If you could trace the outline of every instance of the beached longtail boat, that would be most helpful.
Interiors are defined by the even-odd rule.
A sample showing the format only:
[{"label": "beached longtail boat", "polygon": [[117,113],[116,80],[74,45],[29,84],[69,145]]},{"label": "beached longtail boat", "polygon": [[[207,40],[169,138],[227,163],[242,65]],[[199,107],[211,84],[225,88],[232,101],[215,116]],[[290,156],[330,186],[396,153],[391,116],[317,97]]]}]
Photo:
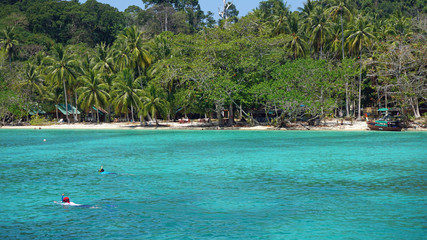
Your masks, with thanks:
[{"label": "beached longtail boat", "polygon": [[402,129],[402,125],[398,114],[396,115],[388,114],[389,109],[385,108],[382,108],[377,111],[383,112],[384,116],[378,120],[370,121],[368,119],[366,115],[367,121],[367,125],[370,130],[385,131],[401,131]]}]

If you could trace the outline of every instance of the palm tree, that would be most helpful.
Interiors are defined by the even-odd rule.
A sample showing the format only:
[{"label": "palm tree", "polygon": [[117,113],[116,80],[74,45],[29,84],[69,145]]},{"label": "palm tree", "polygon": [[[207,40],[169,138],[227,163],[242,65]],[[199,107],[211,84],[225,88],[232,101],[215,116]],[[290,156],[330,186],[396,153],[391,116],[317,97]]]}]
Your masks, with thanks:
[{"label": "palm tree", "polygon": [[48,65],[47,70],[48,73],[52,78],[58,85],[63,84],[66,112],[67,122],[70,122],[68,115],[68,103],[67,99],[68,97],[67,93],[66,82],[77,78],[78,63],[74,60],[74,56],[68,52],[66,48],[64,48],[61,44],[57,44],[53,46],[52,55],[47,57],[46,61]]},{"label": "palm tree", "polygon": [[331,37],[328,45],[328,49],[333,53],[335,57],[338,57],[342,49],[342,45],[343,45],[340,38],[341,38],[341,30],[340,30],[338,25],[334,24],[333,28],[331,32]]},{"label": "palm tree", "polygon": [[331,17],[334,19],[338,16],[336,15],[340,15],[341,33],[342,55],[342,59],[346,58],[345,57],[344,50],[344,34],[343,17],[348,21],[350,21],[352,17],[352,15],[349,9],[347,8],[345,0],[337,0],[335,3],[335,5],[328,9],[328,11]]},{"label": "palm tree", "polygon": [[[59,104],[63,99],[62,98],[61,92],[62,90],[60,87],[56,86],[52,87],[54,88],[49,88],[48,86],[47,90],[43,96],[44,100],[51,102],[55,105]],[[59,117],[58,112],[58,108],[55,108],[56,112],[56,119],[58,120]]]},{"label": "palm tree", "polygon": [[25,81],[20,84],[21,87],[28,88],[30,96],[31,101],[32,99],[34,90],[36,90],[41,96],[42,92],[42,82],[43,82],[42,78],[41,78],[36,66],[30,63],[27,63],[25,67],[24,75],[23,76],[24,80]]},{"label": "palm tree", "polygon": [[114,89],[112,95],[114,96],[113,103],[114,107],[115,105],[116,112],[122,113],[126,113],[128,116],[128,112],[129,106],[131,109],[132,117],[132,121],[134,120],[133,107],[135,106],[137,107],[141,105],[140,95],[142,97],[142,89],[138,88],[139,86],[138,81],[140,80],[134,78],[134,73],[129,69],[125,69],[118,74],[116,81],[113,85]]},{"label": "palm tree", "polygon": [[412,25],[411,19],[406,17],[402,15],[401,11],[396,11],[390,20],[392,24],[394,31],[399,37],[399,39],[402,39],[402,37],[407,37],[405,36],[410,35],[414,32],[412,32],[411,23]]},{"label": "palm tree", "polygon": [[158,126],[158,122],[157,115],[158,112],[162,113],[166,113],[167,103],[165,99],[164,99],[160,90],[160,89],[155,87],[154,84],[150,84],[144,91],[142,98],[142,104],[141,109],[143,109],[143,111],[139,114],[145,117],[150,112],[152,117],[153,116],[156,122],[156,126]]},{"label": "palm tree", "polygon": [[379,40],[385,41],[388,36],[392,36],[396,35],[396,30],[394,26],[393,19],[382,19],[377,15],[379,14],[372,14],[373,31],[377,37],[378,41]]},{"label": "palm tree", "polygon": [[287,16],[283,15],[285,14],[279,14],[281,15],[276,15],[272,16],[273,20],[273,35],[278,35],[283,34],[289,32],[289,29],[287,23]]},{"label": "palm tree", "polygon": [[96,69],[104,73],[110,74],[114,72],[114,59],[112,56],[112,52],[110,48],[103,42],[102,43],[97,45],[95,48],[96,53],[94,59],[95,65],[95,69]]},{"label": "palm tree", "polygon": [[81,77],[82,83],[84,85],[77,90],[80,94],[78,100],[84,109],[90,108],[91,106],[95,106],[97,110],[97,121],[99,124],[99,108],[104,106],[108,103],[109,94],[105,91],[108,87],[104,82],[103,84],[100,74],[94,70],[90,70],[87,74]]},{"label": "palm tree", "polygon": [[307,44],[303,38],[303,37],[299,28],[298,20],[297,20],[296,16],[291,15],[288,19],[288,24],[291,36],[292,36],[292,40],[287,43],[286,47],[290,49],[293,54],[295,59],[300,56],[304,56],[307,48]]},{"label": "palm tree", "polygon": [[303,19],[306,19],[310,17],[317,3],[316,1],[308,0],[304,3],[303,4],[303,8],[299,7],[298,8],[299,11]]},{"label": "palm tree", "polygon": [[311,28],[311,35],[310,39],[312,44],[313,44],[315,50],[318,54],[319,57],[322,57],[323,48],[330,33],[330,23],[328,19],[324,13],[322,11],[320,7],[316,7],[318,8],[315,8],[315,13],[310,20]]},{"label": "palm tree", "polygon": [[361,105],[361,89],[362,67],[362,56],[363,48],[367,46],[371,43],[371,40],[375,39],[373,32],[372,26],[367,19],[359,15],[358,17],[350,30],[347,30],[348,34],[349,35],[347,39],[350,52],[353,53],[359,54],[360,65],[359,80],[359,85],[358,108],[358,115],[357,119],[361,120],[361,111],[360,113]]},{"label": "palm tree", "polygon": [[307,2],[302,5],[304,6],[303,8],[299,7],[298,9],[300,12],[300,16],[302,24],[302,30],[305,30],[303,31],[308,32],[310,28],[310,19],[312,18],[315,7],[316,9],[317,3],[316,1],[308,0],[307,1]]},{"label": "palm tree", "polygon": [[[106,73],[102,74],[102,78],[107,87],[106,91],[109,93],[112,93],[114,81],[116,77],[114,74],[104,74]],[[107,105],[107,111],[108,111],[107,116],[107,120],[109,123],[110,119],[112,102],[112,97],[110,94],[109,97]]]},{"label": "palm tree", "polygon": [[130,55],[130,58],[132,67],[138,70],[138,75],[141,76],[141,70],[146,68],[151,65],[151,58],[147,50],[143,48],[142,44],[143,38],[143,33],[137,30],[137,26],[133,26],[125,29],[123,34],[120,34],[118,38],[123,41],[126,52]]},{"label": "palm tree", "polygon": [[124,41],[123,41],[119,39],[115,41],[115,42],[112,49],[112,55],[115,62],[114,68],[113,68],[115,73],[119,72],[129,67],[131,63],[131,56],[130,56],[128,51],[126,50]]},{"label": "palm tree", "polygon": [[4,39],[0,39],[0,45],[2,46],[1,48],[5,55],[6,56],[8,57],[9,61],[10,68],[11,66],[12,57],[17,54],[18,50],[17,51],[18,40],[15,39],[14,28],[15,27],[7,26],[5,30],[3,30],[4,35]]}]

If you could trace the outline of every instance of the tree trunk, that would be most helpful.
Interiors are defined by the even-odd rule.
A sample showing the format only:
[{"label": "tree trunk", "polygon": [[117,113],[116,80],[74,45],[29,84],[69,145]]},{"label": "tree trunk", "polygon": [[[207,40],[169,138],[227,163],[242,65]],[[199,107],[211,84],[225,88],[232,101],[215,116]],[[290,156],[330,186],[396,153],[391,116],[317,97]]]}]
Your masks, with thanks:
[{"label": "tree trunk", "polygon": [[168,26],[167,28],[168,22],[168,15],[166,11],[164,12],[166,12],[165,17],[165,31],[168,31]]},{"label": "tree trunk", "polygon": [[360,120],[361,118],[361,84],[362,80],[361,82],[362,74],[362,52],[360,49],[359,59],[360,57],[360,64],[359,81],[359,85],[358,102],[358,113],[357,120]]},{"label": "tree trunk", "polygon": [[234,122],[234,115],[232,103],[230,103],[229,106],[229,115],[228,126],[233,126]]},{"label": "tree trunk", "polygon": [[156,124],[156,126],[160,126],[159,125],[157,117],[157,115],[153,110],[153,116],[155,120]]},{"label": "tree trunk", "polygon": [[341,23],[342,39],[342,59],[346,58],[345,57],[344,52],[344,36],[343,27],[342,12],[341,13],[341,17],[340,21]]},{"label": "tree trunk", "polygon": [[385,108],[388,108],[388,102],[387,93],[385,93]]},{"label": "tree trunk", "polygon": [[67,123],[69,124],[70,122],[68,114],[68,105],[67,98],[66,87],[65,82],[62,78],[63,81],[64,93],[65,102],[66,112]]},{"label": "tree trunk", "polygon": [[266,109],[268,109],[266,105],[265,107],[265,111],[264,114],[265,112],[265,117],[267,121],[268,124],[270,124],[270,120],[268,116],[268,112],[270,112]]},{"label": "tree trunk", "polygon": [[219,126],[222,126],[220,127],[224,126],[223,120],[221,112],[221,109],[219,105],[217,103],[216,105],[216,109],[218,121]]},{"label": "tree trunk", "polygon": [[131,104],[131,119],[133,123],[134,121],[134,115],[133,108],[133,104]]},{"label": "tree trunk", "polygon": [[99,115],[99,110],[97,106],[97,112],[96,110],[97,114],[97,124],[101,123],[100,122]]},{"label": "tree trunk", "polygon": [[349,95],[348,82],[347,80],[345,84],[346,98],[346,116],[349,117],[350,117],[350,107],[349,109],[350,102]]},{"label": "tree trunk", "polygon": [[321,105],[321,115],[323,118],[324,114],[324,110],[323,101],[324,103],[323,98],[324,98],[323,95],[323,86],[321,89],[321,97],[320,101]]},{"label": "tree trunk", "polygon": [[74,121],[77,122],[78,122],[77,113],[77,101],[78,97],[77,99],[77,94],[75,91],[75,105],[76,109],[74,113]]},{"label": "tree trunk", "polygon": [[323,53],[322,52],[323,48],[323,44],[321,44],[320,47],[320,59],[323,59]]},{"label": "tree trunk", "polygon": [[419,105],[416,97],[414,98],[410,97],[410,104],[412,109],[414,113],[414,117],[417,119],[419,119],[421,116],[419,110]]},{"label": "tree trunk", "polygon": [[107,118],[106,120],[109,124],[110,122],[111,115],[110,117],[111,113],[110,115],[111,111],[111,107],[109,103],[108,105],[108,109],[107,107],[108,111],[108,112],[106,116]]}]

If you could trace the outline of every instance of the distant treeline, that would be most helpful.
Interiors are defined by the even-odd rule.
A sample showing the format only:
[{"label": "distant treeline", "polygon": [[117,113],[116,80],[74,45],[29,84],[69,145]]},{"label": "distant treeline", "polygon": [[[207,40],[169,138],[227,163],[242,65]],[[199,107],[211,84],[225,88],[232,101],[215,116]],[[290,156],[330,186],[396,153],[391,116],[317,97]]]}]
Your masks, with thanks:
[{"label": "distant treeline", "polygon": [[308,1],[297,11],[292,12],[283,0],[262,0],[258,7],[246,16],[239,18],[237,7],[230,3],[225,4],[219,21],[215,21],[211,12],[204,13],[197,0],[143,0],[147,8],[129,6],[123,13],[106,4],[91,0],[85,2],[53,0],[0,0],[0,119],[3,123],[21,120],[36,108],[53,113],[55,104],[70,103],[86,113],[93,106],[106,109],[108,113],[107,121],[116,116],[146,120],[161,118],[170,120],[191,113],[202,115],[216,113],[219,119],[224,108],[236,117],[255,123],[254,117],[263,113],[263,120],[278,125],[298,119],[312,119],[330,116],[360,118],[365,107],[395,107],[416,118],[421,117],[426,98],[426,17],[427,9],[425,0],[330,0]]}]

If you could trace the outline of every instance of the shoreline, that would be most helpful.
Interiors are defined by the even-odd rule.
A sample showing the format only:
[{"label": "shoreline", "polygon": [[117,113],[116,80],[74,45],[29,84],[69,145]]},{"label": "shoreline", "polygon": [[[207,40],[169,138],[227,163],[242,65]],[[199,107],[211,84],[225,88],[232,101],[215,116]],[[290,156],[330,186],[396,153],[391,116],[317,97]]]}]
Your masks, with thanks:
[{"label": "shoreline", "polygon": [[[210,124],[195,122],[188,123],[168,122],[161,122],[158,127],[154,124],[150,124],[147,126],[141,126],[139,122],[129,123],[131,122],[115,123],[78,123],[64,124],[20,126],[1,126],[0,129],[43,129],[58,130],[62,129],[71,130],[127,130],[125,129],[132,130],[240,130],[263,131],[370,131],[365,121],[344,122],[341,126],[336,120],[333,121],[325,121],[319,126],[308,126],[301,124],[296,124],[295,126],[286,128],[278,128],[271,126],[238,127],[220,127],[211,122]],[[401,131],[427,131],[427,128],[405,128]]]}]

